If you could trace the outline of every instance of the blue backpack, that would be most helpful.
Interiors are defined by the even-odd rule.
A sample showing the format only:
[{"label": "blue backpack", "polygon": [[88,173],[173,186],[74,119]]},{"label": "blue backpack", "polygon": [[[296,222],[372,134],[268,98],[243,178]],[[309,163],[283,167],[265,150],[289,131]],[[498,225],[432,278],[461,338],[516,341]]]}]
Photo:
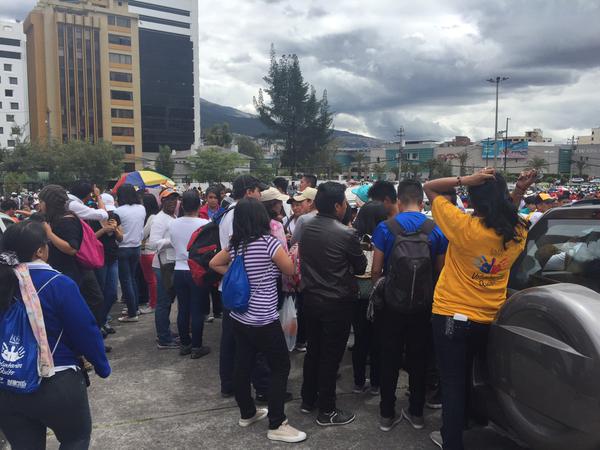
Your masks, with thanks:
[{"label": "blue backpack", "polygon": [[[16,300],[0,319],[0,389],[22,394],[28,394],[36,391],[39,387],[42,379],[38,372],[38,345],[30,325],[25,305],[22,300]],[[52,352],[53,355],[62,335],[62,330]],[[40,290],[44,288],[51,281],[50,279]]]},{"label": "blue backpack", "polygon": [[242,253],[236,255],[231,265],[228,269],[223,278],[222,285],[222,296],[223,306],[228,310],[239,313],[245,313],[248,309],[251,291],[248,276],[245,268],[244,257]]}]

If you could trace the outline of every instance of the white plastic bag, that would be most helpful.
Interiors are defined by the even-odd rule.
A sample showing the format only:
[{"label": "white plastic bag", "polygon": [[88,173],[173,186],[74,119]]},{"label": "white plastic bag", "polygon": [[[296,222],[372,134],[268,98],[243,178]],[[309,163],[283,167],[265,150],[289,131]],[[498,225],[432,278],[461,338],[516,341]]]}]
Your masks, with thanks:
[{"label": "white plastic bag", "polygon": [[296,344],[297,334],[297,316],[294,298],[292,295],[286,295],[283,305],[280,311],[280,320],[288,349],[291,352],[294,348]]}]

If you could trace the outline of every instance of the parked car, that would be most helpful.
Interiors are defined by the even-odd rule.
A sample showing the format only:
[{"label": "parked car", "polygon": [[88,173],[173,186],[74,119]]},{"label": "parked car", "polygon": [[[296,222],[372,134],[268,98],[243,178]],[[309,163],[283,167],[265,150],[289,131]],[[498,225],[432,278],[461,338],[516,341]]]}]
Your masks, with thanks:
[{"label": "parked car", "polygon": [[588,450],[600,448],[600,293],[600,205],[555,208],[546,213],[530,231],[524,251],[512,268],[509,284],[509,298],[491,325],[487,359],[476,361],[473,374],[472,404],[477,417],[485,417],[534,449],[553,450]]}]

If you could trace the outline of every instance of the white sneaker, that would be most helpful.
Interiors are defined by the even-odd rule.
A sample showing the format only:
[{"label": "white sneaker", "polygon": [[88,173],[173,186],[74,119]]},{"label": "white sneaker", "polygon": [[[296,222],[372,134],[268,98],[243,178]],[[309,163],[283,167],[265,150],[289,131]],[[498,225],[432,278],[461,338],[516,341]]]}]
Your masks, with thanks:
[{"label": "white sneaker", "polygon": [[118,321],[123,323],[132,322],[138,322],[139,320],[139,316],[130,317],[128,316],[123,316],[118,318]]},{"label": "white sneaker", "polygon": [[443,440],[440,431],[434,431],[430,433],[430,437],[431,441],[435,444],[440,448],[443,448]]},{"label": "white sneaker", "polygon": [[277,429],[268,431],[267,436],[269,440],[291,443],[295,443],[304,441],[307,437],[306,433],[298,430],[293,427],[289,425],[286,419]]},{"label": "white sneaker", "polygon": [[155,309],[149,306],[144,306],[140,308],[139,309],[139,313],[142,314],[147,314],[154,313],[155,311]]},{"label": "white sneaker", "polygon": [[250,418],[246,419],[244,419],[240,418],[238,424],[239,422],[239,426],[243,427],[247,427],[251,425],[256,422],[257,422],[266,418],[268,414],[268,409],[266,408],[258,408],[254,416]]},{"label": "white sneaker", "polygon": [[206,321],[208,323],[212,323],[214,320],[214,316],[210,315],[206,318],[205,322]]}]

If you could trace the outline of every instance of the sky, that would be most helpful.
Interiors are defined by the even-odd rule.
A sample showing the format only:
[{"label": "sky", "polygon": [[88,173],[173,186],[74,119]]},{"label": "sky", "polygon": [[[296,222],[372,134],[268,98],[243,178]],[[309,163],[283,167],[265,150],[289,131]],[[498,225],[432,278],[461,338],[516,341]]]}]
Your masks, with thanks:
[{"label": "sky", "polygon": [[[485,81],[491,77],[504,76],[510,78],[500,84],[498,130],[504,130],[509,116],[509,135],[515,135],[534,128],[541,128],[546,136],[561,144],[573,135],[589,135],[591,127],[600,127],[600,0],[371,0],[226,0],[200,0],[200,96],[210,101],[254,113],[253,98],[264,85],[262,78],[268,70],[270,45],[274,44],[277,54],[298,54],[305,80],[321,92],[326,89],[337,128],[391,140],[400,126],[405,128],[406,139],[426,139],[445,140],[459,134],[482,140],[494,134],[495,84]],[[0,16],[23,19],[36,0],[0,0]]]}]

